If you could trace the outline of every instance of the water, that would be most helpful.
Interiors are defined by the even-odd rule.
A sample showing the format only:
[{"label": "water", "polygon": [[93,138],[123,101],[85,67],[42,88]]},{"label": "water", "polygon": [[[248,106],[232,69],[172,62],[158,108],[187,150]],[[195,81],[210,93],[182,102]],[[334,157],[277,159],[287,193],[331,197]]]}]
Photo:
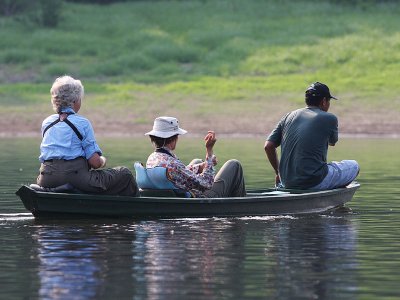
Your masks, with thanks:
[{"label": "water", "polygon": [[[362,164],[359,180],[362,186],[349,205],[352,211],[309,216],[244,217],[238,218],[190,218],[166,220],[129,220],[109,219],[36,221],[24,208],[14,193],[21,184],[33,182],[37,174],[38,139],[1,139],[0,162],[2,166],[0,193],[0,234],[1,238],[0,267],[1,298],[10,299],[285,299],[394,299],[399,297],[400,267],[400,189],[398,185],[400,177],[399,140],[345,140],[330,150],[330,159],[355,158]],[[219,139],[216,150],[221,162],[231,157],[239,158],[244,166],[247,184],[250,188],[273,185],[273,173],[268,167],[262,148],[263,139]],[[100,141],[111,165],[131,165],[136,160],[144,161],[151,148],[147,141],[104,139]],[[183,160],[203,156],[201,141],[187,138],[181,140],[177,152]]]}]

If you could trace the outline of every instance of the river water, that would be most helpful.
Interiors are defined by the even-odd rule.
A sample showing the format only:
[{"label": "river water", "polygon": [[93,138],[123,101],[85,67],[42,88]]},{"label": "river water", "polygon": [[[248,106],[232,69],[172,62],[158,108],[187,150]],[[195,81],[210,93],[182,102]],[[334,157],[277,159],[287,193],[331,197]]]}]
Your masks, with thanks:
[{"label": "river water", "polygon": [[[399,183],[400,158],[400,141],[380,139],[346,139],[330,150],[329,159],[357,159],[362,167],[358,180],[362,186],[348,205],[350,211],[307,216],[291,216],[223,218],[196,218],[144,220],[98,219],[37,221],[24,209],[20,201],[14,194],[21,184],[34,182],[39,165],[37,161],[39,140],[35,139],[1,139],[0,160],[2,167],[0,193],[0,275],[1,299],[144,299],[393,299],[400,298],[400,190]],[[266,162],[262,148],[263,139],[219,139],[216,150],[221,162],[230,157],[239,158],[243,163],[247,186],[251,188],[271,186],[274,177]],[[147,140],[102,139],[101,144],[104,152],[109,158],[109,165],[126,165],[131,167],[134,160],[144,161],[151,148]],[[177,153],[183,160],[202,155],[201,142],[182,138]]]}]

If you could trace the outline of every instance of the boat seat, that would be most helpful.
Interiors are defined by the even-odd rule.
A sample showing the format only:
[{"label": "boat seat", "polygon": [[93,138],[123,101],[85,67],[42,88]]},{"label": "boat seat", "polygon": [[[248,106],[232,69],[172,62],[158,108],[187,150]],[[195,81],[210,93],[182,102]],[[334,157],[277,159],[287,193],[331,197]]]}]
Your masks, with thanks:
[{"label": "boat seat", "polygon": [[174,197],[183,198],[187,198],[186,193],[184,192],[179,192],[179,190],[165,189],[141,189],[140,187],[139,192],[140,190],[140,196],[143,197],[165,197],[176,198]]},{"label": "boat seat", "polygon": [[81,191],[77,189],[72,185],[68,183],[55,187],[51,188],[43,187],[37,184],[30,184],[29,187],[34,190],[36,191],[43,192],[64,193],[82,193]]},{"label": "boat seat", "polygon": [[162,167],[146,168],[139,162],[135,162],[134,167],[136,175],[136,181],[140,190],[141,196],[172,197],[179,197],[190,198],[191,194],[188,192],[178,188],[168,179],[167,172],[167,168]]}]

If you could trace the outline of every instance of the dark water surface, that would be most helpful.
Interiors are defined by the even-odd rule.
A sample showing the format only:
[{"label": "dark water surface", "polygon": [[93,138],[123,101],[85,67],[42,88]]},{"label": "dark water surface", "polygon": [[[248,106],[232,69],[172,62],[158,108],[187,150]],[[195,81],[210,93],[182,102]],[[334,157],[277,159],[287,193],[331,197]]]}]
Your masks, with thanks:
[{"label": "dark water surface", "polygon": [[[344,140],[330,151],[329,159],[358,159],[362,170],[358,181],[363,185],[348,205],[353,211],[308,216],[245,217],[237,218],[192,218],[165,220],[133,220],[109,219],[36,221],[23,207],[20,201],[14,194],[21,184],[34,182],[38,168],[38,139],[1,139],[0,162],[2,166],[0,192],[0,291],[1,299],[243,299],[396,299],[400,297],[400,174],[400,140]],[[219,139],[216,151],[221,162],[234,156],[243,162],[248,188],[272,186],[273,175],[266,163],[262,147],[263,139]],[[108,157],[110,166],[121,165],[131,166],[135,160],[144,161],[151,150],[147,140],[135,139],[126,141],[115,139],[102,139],[103,150]],[[204,155],[200,140],[181,139],[177,154],[184,160]]]}]

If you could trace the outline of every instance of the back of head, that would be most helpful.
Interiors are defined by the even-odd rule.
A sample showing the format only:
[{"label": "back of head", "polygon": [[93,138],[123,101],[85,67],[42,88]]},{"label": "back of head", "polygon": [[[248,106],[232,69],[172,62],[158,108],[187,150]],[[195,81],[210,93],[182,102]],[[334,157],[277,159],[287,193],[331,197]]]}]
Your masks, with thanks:
[{"label": "back of head", "polygon": [[307,105],[312,106],[318,106],[325,97],[328,100],[332,99],[330,98],[336,99],[335,97],[331,95],[328,86],[320,82],[314,82],[309,86],[305,92],[305,101]]},{"label": "back of head", "polygon": [[152,135],[149,135],[151,141],[154,145],[157,148],[161,148],[167,145],[178,138],[178,135],[174,135],[170,137],[166,138],[163,138]]},{"label": "back of head", "polygon": [[53,84],[50,90],[51,98],[52,105],[54,110],[58,113],[60,113],[62,109],[67,108],[72,108],[75,101],[79,101],[83,98],[84,92],[84,88],[80,80],[77,80],[69,76],[63,76],[56,79]]}]

